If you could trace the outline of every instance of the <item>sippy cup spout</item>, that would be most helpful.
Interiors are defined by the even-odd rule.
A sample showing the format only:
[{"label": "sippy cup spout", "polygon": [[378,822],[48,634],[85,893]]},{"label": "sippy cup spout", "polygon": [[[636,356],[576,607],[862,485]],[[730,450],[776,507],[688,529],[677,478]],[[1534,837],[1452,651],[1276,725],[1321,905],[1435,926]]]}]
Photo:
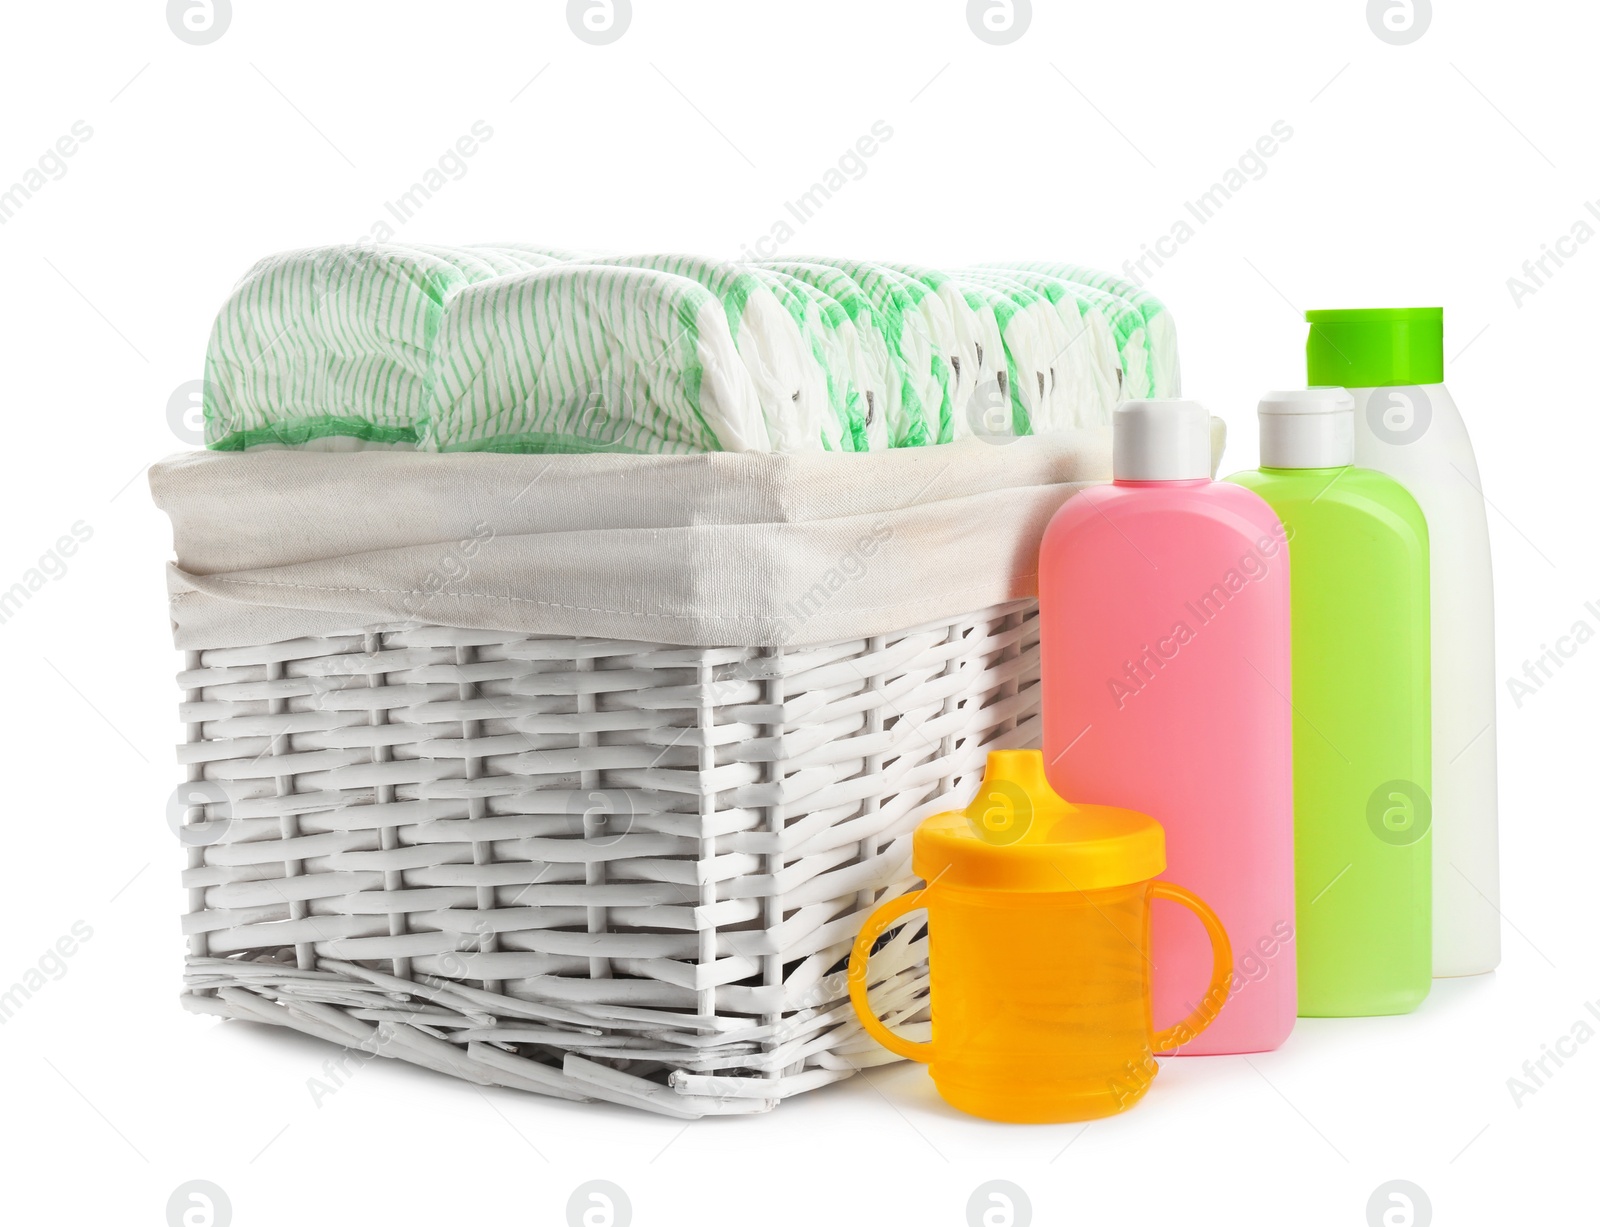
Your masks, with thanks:
[{"label": "sippy cup spout", "polygon": [[1060,801],[1048,781],[1044,768],[1042,751],[1010,749],[989,751],[981,791],[1002,784],[1010,784],[1035,797],[1051,796]]},{"label": "sippy cup spout", "polygon": [[989,751],[985,773],[973,799],[964,812],[970,832],[986,844],[1005,846],[1038,843],[1047,829],[1076,810],[1053,790],[1046,776],[1040,750],[1008,749]]}]

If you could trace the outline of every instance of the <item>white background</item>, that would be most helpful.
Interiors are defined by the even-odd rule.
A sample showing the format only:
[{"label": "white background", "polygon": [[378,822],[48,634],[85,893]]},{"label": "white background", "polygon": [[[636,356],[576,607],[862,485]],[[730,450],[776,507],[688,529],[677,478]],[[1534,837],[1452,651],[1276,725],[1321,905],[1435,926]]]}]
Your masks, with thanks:
[{"label": "white background", "polygon": [[[1592,69],[1600,16],[1593,4],[1449,3],[1410,46],[1380,42],[1357,0],[1042,3],[1013,45],[980,42],[954,0],[638,1],[630,28],[609,47],[575,38],[559,1],[420,3],[238,2],[224,35],[206,47],[179,41],[157,0],[6,6],[0,112],[0,188],[21,176],[80,119],[93,134],[0,228],[0,334],[6,380],[3,589],[82,520],[93,535],[0,631],[6,681],[3,983],[19,978],[80,921],[93,935],[0,1030],[0,1074],[8,1099],[6,1221],[161,1224],[173,1188],[199,1177],[226,1190],[236,1223],[565,1223],[568,1193],[591,1177],[625,1188],[638,1224],[966,1222],[968,1195],[990,1178],[1019,1184],[1038,1222],[1365,1224],[1372,1190],[1396,1177],[1422,1187],[1438,1224],[1591,1221],[1600,1042],[1587,1043],[1519,1107],[1506,1083],[1600,1000],[1593,932],[1597,646],[1587,645],[1518,708],[1503,681],[1581,619],[1600,630],[1593,486],[1599,437],[1593,365],[1600,242],[1587,244],[1519,304],[1506,283],[1600,198]],[[1149,283],[1178,318],[1187,391],[1230,421],[1229,471],[1254,464],[1253,404],[1265,389],[1303,384],[1304,307],[1444,304],[1448,379],[1475,439],[1490,510],[1498,600],[1505,958],[1497,974],[1441,984],[1413,1017],[1303,1023],[1279,1053],[1171,1061],[1135,1111],[1085,1127],[1001,1127],[943,1108],[922,1068],[896,1065],[748,1118],[684,1123],[473,1087],[389,1061],[371,1063],[318,1107],[306,1087],[334,1050],[308,1039],[190,1016],[177,1007],[181,852],[162,821],[179,737],[161,570],[171,539],[144,486],[143,467],[181,446],[166,413],[172,391],[198,376],[210,317],[251,261],[274,249],[357,238],[478,119],[494,136],[402,230],[408,240],[492,240],[738,255],[880,118],[894,136],[784,249],[951,264],[990,258],[1067,258],[1119,270],[1280,119],[1293,138]]]}]

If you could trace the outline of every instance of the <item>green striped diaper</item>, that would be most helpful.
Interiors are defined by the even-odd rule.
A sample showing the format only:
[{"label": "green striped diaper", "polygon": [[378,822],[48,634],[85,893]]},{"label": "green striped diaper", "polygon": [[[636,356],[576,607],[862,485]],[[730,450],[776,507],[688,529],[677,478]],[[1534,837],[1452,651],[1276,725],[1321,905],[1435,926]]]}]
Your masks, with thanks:
[{"label": "green striped diaper", "polygon": [[[952,438],[950,368],[923,308],[923,300],[932,297],[928,288],[883,265],[821,257],[798,257],[793,264],[784,263],[783,268],[830,268],[850,279],[870,304],[885,343],[892,368],[899,380],[898,396],[891,388],[890,426],[895,447],[948,441]],[[941,330],[949,332],[948,321]]]},{"label": "green striped diaper", "polygon": [[1035,382],[1042,404],[1044,430],[1090,425],[1109,420],[1122,386],[1121,361],[1109,323],[1076,295],[1064,292],[1061,286],[1039,275],[1004,269],[979,268],[970,273],[1027,300],[1037,315],[1041,348],[1035,359]]},{"label": "green striped diaper", "polygon": [[773,451],[757,388],[741,362],[722,301],[695,280],[649,268],[564,264],[470,285],[455,296],[437,340],[436,375],[420,442],[424,448],[446,451],[689,453],[720,450]]},{"label": "green striped diaper", "polygon": [[1058,311],[1043,295],[1007,275],[981,269],[965,269],[957,274],[959,286],[970,296],[982,295],[995,312],[1006,360],[1005,377],[998,379],[1002,396],[1010,397],[1015,434],[1042,433],[1071,423],[1056,409],[1062,381],[1056,367],[1059,354],[1073,359],[1071,344]]},{"label": "green striped diaper", "polygon": [[1105,304],[1122,357],[1125,380],[1124,398],[1177,396],[1181,384],[1175,330],[1170,312],[1152,295],[1125,279],[1079,265],[1043,262],[1001,264],[994,267],[1045,275],[1093,292],[1096,301]]},{"label": "green striped diaper", "polygon": [[816,358],[800,323],[779,300],[769,283],[754,271],[737,264],[684,255],[644,255],[596,258],[588,263],[598,266],[625,266],[651,269],[693,280],[712,293],[722,304],[739,357],[756,388],[772,451],[785,452],[854,450],[854,443],[830,403],[826,371]]},{"label": "green striped diaper", "polygon": [[933,441],[916,378],[899,345],[902,334],[893,313],[846,272],[832,264],[800,261],[767,261],[762,266],[787,274],[837,301],[853,325],[859,353],[870,388],[882,392],[881,405],[876,394],[869,396],[869,423],[882,413],[889,447],[919,446]]},{"label": "green striped diaper", "polygon": [[872,326],[871,309],[849,279],[819,268],[820,276],[808,281],[780,268],[751,265],[752,269],[767,277],[806,322],[814,347],[829,374],[830,385],[857,451],[882,451],[891,446],[888,424],[887,352]]},{"label": "green striped diaper", "polygon": [[1043,294],[1054,303],[1069,323],[1075,313],[1086,341],[1096,353],[1095,370],[1103,369],[1102,364],[1109,360],[1117,374],[1116,382],[1103,387],[1103,400],[1114,405],[1119,399],[1148,396],[1149,370],[1143,335],[1143,320],[1136,308],[1097,288],[1080,285],[1043,272],[1012,269],[1007,273]]},{"label": "green striped diaper", "polygon": [[[852,322],[838,303],[805,283],[777,270],[749,265],[750,272],[762,280],[793,319],[810,354],[823,375],[829,407],[839,425],[842,442],[849,451],[873,451],[872,437],[866,419],[866,402],[855,365],[854,348],[857,343]],[[887,444],[880,438],[879,449]]]},{"label": "green striped diaper", "polygon": [[893,264],[885,266],[931,290],[942,307],[949,331],[945,334],[953,414],[953,431],[955,439],[990,430],[997,424],[986,419],[991,384],[994,398],[1003,404],[1008,399],[995,374],[1003,369],[1003,343],[993,304],[975,295],[969,296],[949,274],[919,265]]}]

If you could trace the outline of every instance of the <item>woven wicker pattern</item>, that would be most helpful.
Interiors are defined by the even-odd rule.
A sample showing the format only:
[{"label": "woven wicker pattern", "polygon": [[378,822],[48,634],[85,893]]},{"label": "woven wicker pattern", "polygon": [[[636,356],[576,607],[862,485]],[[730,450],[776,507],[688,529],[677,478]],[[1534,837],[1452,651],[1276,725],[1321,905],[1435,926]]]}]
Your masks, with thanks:
[{"label": "woven wicker pattern", "polygon": [[[861,918],[881,898],[910,888],[909,833],[922,817],[969,798],[989,747],[1038,745],[1038,611],[1029,601],[872,639],[803,648],[683,648],[650,643],[538,637],[410,624],[260,646],[192,652],[182,676],[190,808],[182,813],[189,895],[186,1006],[194,1011],[274,1023],[481,1082],[576,1099],[602,1099],[680,1116],[756,1111],[891,1057],[865,1037],[850,1012],[843,963]],[[873,957],[874,1001],[891,1024],[926,1031],[923,941],[908,924]]]}]

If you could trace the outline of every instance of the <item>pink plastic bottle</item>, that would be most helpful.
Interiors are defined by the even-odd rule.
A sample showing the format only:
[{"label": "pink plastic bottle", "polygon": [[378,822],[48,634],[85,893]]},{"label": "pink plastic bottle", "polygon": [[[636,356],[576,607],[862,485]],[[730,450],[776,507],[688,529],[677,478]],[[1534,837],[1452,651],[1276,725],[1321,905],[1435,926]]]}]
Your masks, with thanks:
[{"label": "pink plastic bottle", "polygon": [[[1057,792],[1083,802],[1125,807],[1154,816],[1167,831],[1168,875],[1210,901],[1230,936],[1236,963],[1230,999],[1217,1022],[1181,1051],[1193,1055],[1266,1051],[1283,1043],[1296,1016],[1288,553],[1283,526],[1264,500],[1239,486],[1211,481],[1209,414],[1198,404],[1184,401],[1133,401],[1118,407],[1114,418],[1113,485],[1083,488],[1058,511],[1044,535],[1040,569],[1044,751],[1048,778]],[[1167,1026],[1199,1005],[1207,990],[1211,956],[1204,928],[1180,909],[1159,906],[1151,916],[1155,1027]]]}]

